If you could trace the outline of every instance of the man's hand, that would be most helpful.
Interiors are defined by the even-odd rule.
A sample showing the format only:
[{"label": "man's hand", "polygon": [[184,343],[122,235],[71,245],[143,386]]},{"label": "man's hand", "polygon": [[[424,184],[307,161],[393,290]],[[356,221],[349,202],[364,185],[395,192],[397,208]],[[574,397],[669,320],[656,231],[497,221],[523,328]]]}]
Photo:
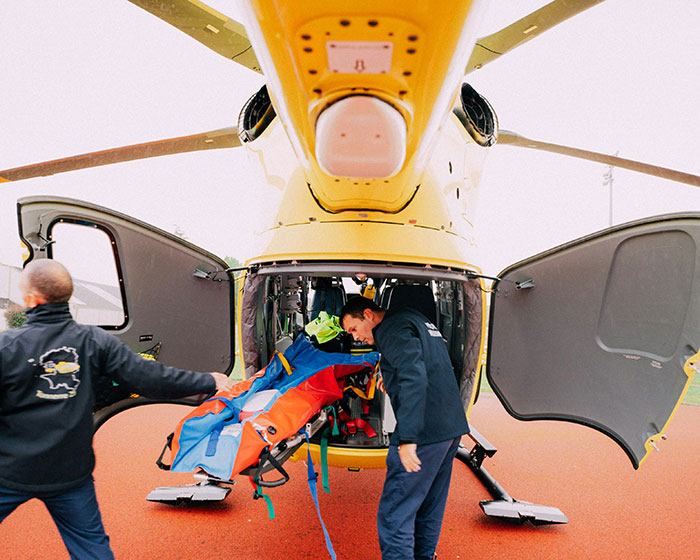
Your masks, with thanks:
[{"label": "man's hand", "polygon": [[421,462],[417,455],[417,444],[413,443],[405,443],[398,446],[398,451],[401,462],[407,472],[418,472],[421,468]]},{"label": "man's hand", "polygon": [[376,387],[381,391],[386,394],[386,390],[383,378],[380,374],[377,378]]},{"label": "man's hand", "polygon": [[229,390],[233,387],[234,383],[228,376],[222,373],[216,372],[210,372],[210,375],[214,378],[216,385],[216,389],[218,393],[218,391]]}]

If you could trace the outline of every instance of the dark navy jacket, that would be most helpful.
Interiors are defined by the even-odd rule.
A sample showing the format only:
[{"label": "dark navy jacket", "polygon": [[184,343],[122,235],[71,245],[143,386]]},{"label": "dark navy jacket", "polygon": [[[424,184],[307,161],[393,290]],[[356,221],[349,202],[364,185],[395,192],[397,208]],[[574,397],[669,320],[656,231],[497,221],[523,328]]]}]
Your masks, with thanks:
[{"label": "dark navy jacket", "polygon": [[444,340],[438,329],[421,313],[411,308],[403,308],[395,312],[387,311],[382,321],[373,331],[376,346],[381,355],[380,365],[384,381],[397,421],[397,426],[391,437],[391,444],[407,443],[428,444],[447,440],[469,432],[465,411],[461,400],[457,382]]},{"label": "dark navy jacket", "polygon": [[59,492],[81,485],[91,476],[95,461],[92,446],[93,427],[92,412],[94,400],[93,391],[97,376],[106,375],[141,395],[158,398],[176,398],[188,395],[214,392],[215,380],[207,374],[181,370],[141,358],[115,337],[97,327],[78,324],[72,319],[67,302],[40,305],[27,311],[27,323],[21,327],[0,333],[0,486],[30,493]]}]

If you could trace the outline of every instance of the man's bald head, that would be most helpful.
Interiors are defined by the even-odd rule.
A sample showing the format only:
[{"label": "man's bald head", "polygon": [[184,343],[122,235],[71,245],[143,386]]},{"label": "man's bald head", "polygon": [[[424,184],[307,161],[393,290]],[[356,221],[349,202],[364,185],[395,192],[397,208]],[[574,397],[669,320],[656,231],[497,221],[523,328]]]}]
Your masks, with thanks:
[{"label": "man's bald head", "polygon": [[27,297],[34,298],[34,305],[42,303],[59,303],[68,302],[73,292],[73,281],[68,271],[62,264],[50,259],[39,259],[29,263],[23,270],[20,283],[20,287],[27,303]]}]

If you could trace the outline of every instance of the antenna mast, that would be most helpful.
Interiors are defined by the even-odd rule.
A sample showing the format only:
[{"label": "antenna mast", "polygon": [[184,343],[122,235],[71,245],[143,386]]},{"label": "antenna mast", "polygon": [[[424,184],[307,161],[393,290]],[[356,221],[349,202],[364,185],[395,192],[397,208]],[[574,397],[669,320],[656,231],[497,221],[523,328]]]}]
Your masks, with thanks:
[{"label": "antenna mast", "polygon": [[[609,227],[613,226],[613,187],[614,179],[613,170],[616,168],[612,165],[608,165],[608,170],[603,176],[603,186],[609,186]],[[619,150],[613,154],[617,157],[619,154]]]}]

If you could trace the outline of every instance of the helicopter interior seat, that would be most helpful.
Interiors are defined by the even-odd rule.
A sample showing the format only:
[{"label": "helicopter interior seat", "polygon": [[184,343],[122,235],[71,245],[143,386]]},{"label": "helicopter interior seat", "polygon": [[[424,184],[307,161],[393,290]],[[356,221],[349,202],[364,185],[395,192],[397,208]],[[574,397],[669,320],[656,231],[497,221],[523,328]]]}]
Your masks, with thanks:
[{"label": "helicopter interior seat", "polygon": [[324,311],[330,315],[339,316],[343,306],[347,299],[345,290],[342,284],[334,284],[332,278],[318,278],[315,284],[313,297],[311,307],[310,320],[312,321],[317,318],[320,312]]},{"label": "helicopter interior seat", "polygon": [[429,285],[421,285],[397,284],[392,286],[388,286],[383,292],[381,300],[381,306],[386,309],[397,309],[401,307],[408,306],[417,310],[427,317],[433,324],[437,324],[436,304],[432,290]]}]

